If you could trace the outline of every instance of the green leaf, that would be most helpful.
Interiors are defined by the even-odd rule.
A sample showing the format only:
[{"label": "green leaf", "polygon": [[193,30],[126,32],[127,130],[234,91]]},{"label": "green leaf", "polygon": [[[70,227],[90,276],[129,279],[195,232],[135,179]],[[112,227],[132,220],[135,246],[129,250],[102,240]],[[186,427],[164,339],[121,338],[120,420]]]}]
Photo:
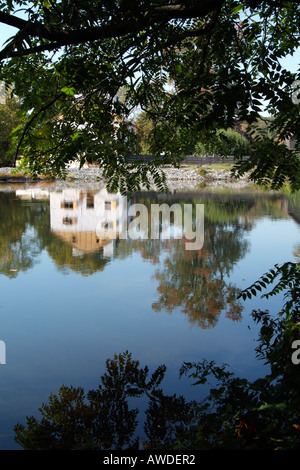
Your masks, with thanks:
[{"label": "green leaf", "polygon": [[73,87],[64,87],[61,89],[61,93],[62,92],[67,95],[71,96],[75,96],[74,95],[76,91],[77,90]]}]

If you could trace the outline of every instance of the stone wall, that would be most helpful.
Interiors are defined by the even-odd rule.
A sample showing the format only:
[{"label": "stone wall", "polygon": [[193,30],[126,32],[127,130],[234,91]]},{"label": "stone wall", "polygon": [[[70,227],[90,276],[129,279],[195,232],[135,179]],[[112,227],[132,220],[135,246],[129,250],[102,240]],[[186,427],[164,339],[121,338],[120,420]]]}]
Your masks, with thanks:
[{"label": "stone wall", "polygon": [[[224,163],[234,163],[234,157],[230,156],[225,158],[218,156],[204,156],[192,155],[188,155],[183,159],[182,164],[185,165],[197,165],[197,166],[217,164]],[[135,159],[139,159],[143,161],[144,162],[150,162],[152,159],[152,155],[138,155],[140,156],[136,156],[132,157],[131,161],[134,161]]]}]

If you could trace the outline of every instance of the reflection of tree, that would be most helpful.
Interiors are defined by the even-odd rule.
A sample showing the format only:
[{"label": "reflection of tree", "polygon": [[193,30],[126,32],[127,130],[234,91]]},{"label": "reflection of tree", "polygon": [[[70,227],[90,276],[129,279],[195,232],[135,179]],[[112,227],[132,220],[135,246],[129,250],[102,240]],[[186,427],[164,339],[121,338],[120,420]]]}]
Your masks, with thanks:
[{"label": "reflection of tree", "polygon": [[213,222],[229,223],[236,220],[240,216],[246,212],[253,207],[256,207],[256,203],[253,201],[250,202],[238,200],[232,200],[227,196],[221,196],[215,200],[211,200],[208,198],[203,201],[205,205],[205,218]]},{"label": "reflection of tree", "polygon": [[65,273],[70,269],[83,275],[88,275],[103,270],[108,261],[104,259],[101,251],[85,254],[81,256],[73,256],[72,251],[72,247],[51,233],[50,228],[50,214],[49,201],[41,200],[36,202],[30,201],[24,201],[15,197],[14,193],[10,192],[4,193],[0,192],[0,272],[12,278],[17,276],[19,271],[25,271],[32,268],[38,261],[38,257],[42,250],[46,249],[49,255],[55,262],[58,269]]},{"label": "reflection of tree", "polygon": [[119,259],[124,259],[130,256],[134,253],[139,253],[143,261],[147,261],[154,265],[158,264],[160,260],[160,257],[165,245],[164,241],[158,240],[150,240],[152,239],[144,240],[117,240],[116,257]]},{"label": "reflection of tree", "polygon": [[33,229],[27,228],[17,240],[11,239],[5,248],[2,244],[1,251],[1,260],[0,269],[2,273],[7,275],[14,274],[21,271],[25,271],[33,267],[33,265],[37,262],[40,251],[40,244]]},{"label": "reflection of tree", "polygon": [[43,206],[40,204],[34,204],[30,207],[21,201],[16,200],[13,193],[8,192],[6,193],[0,193],[0,272],[10,277],[16,277],[18,272],[30,269],[38,260],[38,255],[42,248],[41,243],[33,227],[43,213]]},{"label": "reflection of tree", "polygon": [[[105,450],[174,450],[179,452],[183,450],[292,450],[300,448],[299,419],[299,375],[296,370],[298,363],[291,362],[291,341],[299,337],[299,313],[297,292],[299,283],[293,284],[285,304],[277,317],[267,311],[253,311],[252,316],[256,323],[261,323],[256,356],[268,366],[265,377],[260,377],[251,382],[244,378],[238,377],[228,370],[227,365],[217,365],[214,361],[184,362],[178,375],[191,379],[193,386],[209,385],[209,393],[204,399],[188,401],[182,396],[166,395],[160,385],[167,371],[164,365],[159,366],[149,378],[149,367],[141,368],[138,361],[132,359],[131,354],[126,352],[106,361],[106,371],[97,390],[89,391],[86,395],[81,387],[61,387],[57,395],[51,394],[48,404],[43,404],[39,410],[41,414],[40,420],[34,417],[26,417],[26,426],[20,423],[15,426],[15,441],[25,450]],[[145,409],[132,408],[140,396],[149,400],[145,412],[144,435],[137,428],[139,411]]]},{"label": "reflection of tree", "polygon": [[157,312],[166,309],[170,314],[176,307],[180,306],[191,322],[203,328],[214,327],[222,310],[228,308],[227,317],[239,321],[242,309],[240,303],[236,300],[238,289],[227,280],[234,265],[239,259],[245,255],[247,248],[247,242],[243,239],[244,229],[238,224],[212,223],[206,219],[205,224],[204,245],[202,249],[197,251],[188,251],[184,249],[184,242],[174,240],[170,244],[170,251],[164,262],[163,268],[156,271],[155,278],[158,282],[159,300],[152,305]]},{"label": "reflection of tree", "polygon": [[164,394],[162,390],[159,390],[150,396],[148,406],[146,412],[146,419],[144,425],[145,434],[147,439],[143,447],[153,449],[160,449],[173,448],[180,443],[180,437],[188,438],[186,432],[192,424],[195,410],[193,402],[187,402],[183,396],[177,396],[176,394],[169,396]]},{"label": "reflection of tree", "polygon": [[[196,252],[185,250],[184,240],[151,240],[149,235],[149,240],[136,240],[118,241],[117,256],[121,258],[128,256],[133,252],[139,252],[144,259],[154,264],[159,265],[162,253],[166,253],[163,267],[157,269],[154,277],[158,283],[159,299],[153,303],[153,309],[157,311],[164,309],[170,313],[176,308],[181,307],[182,311],[186,314],[191,322],[203,328],[209,328],[216,325],[218,317],[223,310],[227,311],[226,315],[233,320],[239,320],[241,316],[241,304],[237,300],[238,288],[229,281],[231,272],[234,266],[245,254],[247,250],[247,243],[244,238],[245,232],[251,230],[254,221],[267,213],[271,218],[288,217],[286,199],[259,194],[245,195],[238,198],[226,194],[204,194],[202,199],[178,199],[183,208],[183,203],[204,204],[205,212],[205,224],[204,245],[203,249]],[[141,197],[136,201],[147,206],[150,215],[152,202],[167,203],[170,207],[177,199],[166,196],[157,200],[153,197]],[[150,218],[148,224],[150,228]]]},{"label": "reflection of tree", "polygon": [[249,224],[253,224],[254,220],[259,218],[268,216],[272,220],[289,218],[288,207],[288,199],[281,197],[274,197],[270,198],[261,198],[256,200],[254,205],[244,214],[243,219],[244,222],[248,222]]},{"label": "reflection of tree", "polygon": [[[86,396],[81,386],[77,388],[62,386],[57,395],[50,394],[49,404],[43,404],[40,409],[41,416],[39,420],[34,417],[26,417],[26,426],[18,423],[15,427],[15,441],[27,450],[119,449],[176,450],[252,450],[281,450],[296,449],[300,447],[299,420],[299,376],[297,372],[299,351],[291,358],[291,345],[299,336],[300,329],[299,316],[299,269],[292,263],[280,269],[281,275],[280,283],[289,284],[284,303],[277,316],[266,311],[252,311],[253,320],[260,325],[255,356],[267,366],[265,377],[260,377],[251,382],[244,378],[237,377],[227,369],[227,365],[217,365],[214,361],[184,362],[178,375],[192,379],[193,386],[209,385],[209,394],[200,402],[196,400],[188,401],[182,396],[166,395],[160,385],[167,371],[164,365],[159,366],[149,378],[149,367],[141,368],[139,362],[133,359],[128,351],[106,361],[106,369],[98,389],[89,391]],[[144,424],[144,435],[137,436],[138,412],[145,409],[143,402],[142,409],[134,408],[137,398],[147,399]]]},{"label": "reflection of tree", "polygon": [[134,443],[134,434],[137,424],[138,408],[130,408],[128,400],[140,397],[145,394],[155,399],[155,395],[162,395],[158,388],[165,375],[166,366],[159,366],[149,378],[149,367],[141,368],[138,361],[133,360],[130,353],[126,352],[106,361],[106,372],[101,378],[101,382],[98,389],[89,391],[86,397],[82,387],[77,388],[62,386],[57,395],[50,395],[48,404],[43,404],[39,410],[41,414],[40,421],[33,417],[27,417],[27,428],[21,424],[15,425],[16,442],[26,449],[36,450],[57,449],[121,449]]},{"label": "reflection of tree", "polygon": [[47,251],[49,255],[55,262],[56,266],[60,271],[65,272],[69,269],[85,276],[93,274],[99,271],[103,271],[108,261],[107,259],[103,258],[103,253],[99,251],[92,253],[83,254],[80,256],[74,256],[73,251],[71,246],[64,242],[54,235],[53,234],[47,245]]},{"label": "reflection of tree", "polygon": [[[150,195],[136,197],[132,202],[138,202],[146,206],[150,215],[152,203],[166,203],[171,206],[174,202],[179,202],[183,208],[183,203],[205,203],[205,247],[200,253],[185,252],[179,241],[159,240],[131,240],[116,240],[116,258],[125,259],[134,252],[139,253],[143,259],[154,264],[160,263],[162,253],[168,254],[163,271],[157,277],[160,283],[161,296],[154,308],[165,308],[171,310],[176,306],[182,306],[193,321],[199,322],[199,312],[210,312],[202,326],[213,325],[219,312],[228,305],[231,318],[238,318],[240,313],[239,307],[234,300],[236,292],[235,287],[226,282],[224,275],[229,276],[233,265],[243,254],[246,248],[241,245],[242,230],[250,230],[254,220],[262,215],[266,209],[272,217],[287,217],[286,199],[274,198],[265,195],[257,198],[255,194],[249,197],[232,198],[230,194],[203,194],[201,200],[192,199],[191,196],[174,199],[169,195],[161,196],[150,193]],[[80,256],[74,256],[71,245],[50,232],[50,214],[49,201],[42,200],[26,201],[16,198],[12,192],[0,192],[0,271],[7,276],[15,277],[18,271],[27,270],[34,266],[42,249],[46,249],[60,271],[66,272],[70,270],[87,275],[103,270],[108,262],[101,249],[92,253],[84,253]],[[182,266],[176,261],[177,257],[182,257]]]}]

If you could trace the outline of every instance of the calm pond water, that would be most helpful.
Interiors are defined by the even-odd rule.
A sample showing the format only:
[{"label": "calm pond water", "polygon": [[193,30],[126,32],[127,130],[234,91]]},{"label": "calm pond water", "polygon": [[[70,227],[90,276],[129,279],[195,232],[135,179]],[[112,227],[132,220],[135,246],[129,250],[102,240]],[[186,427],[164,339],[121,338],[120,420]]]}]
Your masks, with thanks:
[{"label": "calm pond water", "polygon": [[[256,328],[250,315],[252,309],[264,308],[277,312],[280,308],[282,299],[278,297],[268,301],[257,298],[243,302],[235,299],[239,290],[247,287],[275,264],[295,259],[300,256],[300,199],[254,190],[212,190],[206,189],[178,191],[165,195],[149,192],[135,194],[130,203],[141,203],[149,209],[153,203],[204,204],[204,246],[197,250],[186,250],[183,239],[122,239],[118,236],[122,222],[120,214],[110,219],[112,213],[122,206],[124,199],[118,195],[108,195],[105,189],[78,189],[70,187],[58,191],[51,187],[21,186],[14,188],[3,187],[0,191],[0,339],[5,343],[6,363],[0,365],[0,449],[15,449],[13,426],[19,422],[25,423],[26,416],[38,416],[38,407],[63,385],[82,386],[86,391],[98,386],[100,377],[105,371],[105,360],[127,350],[151,371],[161,364],[168,366],[163,385],[166,393],[183,394],[187,399],[201,398],[207,391],[192,386],[185,378],[179,379],[179,369],[184,361],[213,360],[220,364],[227,363],[237,375],[251,379],[264,373],[264,367],[255,357]],[[114,232],[115,236],[106,237],[108,231]]]}]

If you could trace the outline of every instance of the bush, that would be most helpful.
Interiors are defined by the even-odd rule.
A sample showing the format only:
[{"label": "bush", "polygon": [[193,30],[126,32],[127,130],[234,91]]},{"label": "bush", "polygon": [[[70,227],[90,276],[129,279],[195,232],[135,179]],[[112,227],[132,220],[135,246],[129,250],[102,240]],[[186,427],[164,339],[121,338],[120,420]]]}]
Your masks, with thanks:
[{"label": "bush", "polygon": [[250,148],[250,144],[247,139],[237,132],[231,129],[222,129],[213,134],[203,134],[201,140],[196,144],[194,152],[197,155],[207,155],[212,156],[216,155],[220,156],[239,155],[245,155],[249,152]]}]

